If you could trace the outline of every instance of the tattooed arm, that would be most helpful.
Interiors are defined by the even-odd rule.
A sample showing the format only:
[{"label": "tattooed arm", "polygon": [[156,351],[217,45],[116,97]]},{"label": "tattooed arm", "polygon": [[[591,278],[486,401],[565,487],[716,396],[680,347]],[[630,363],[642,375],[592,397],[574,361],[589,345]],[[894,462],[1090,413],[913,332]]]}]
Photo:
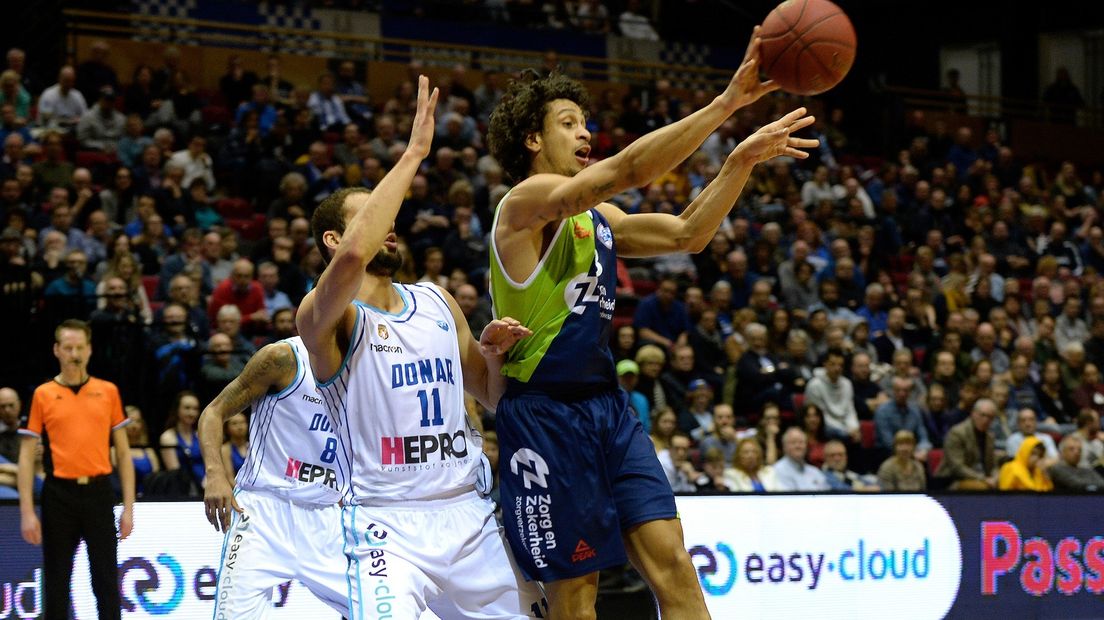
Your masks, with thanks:
[{"label": "tattooed arm", "polygon": [[232,467],[229,463],[224,461],[222,452],[223,436],[223,421],[244,410],[254,401],[266,394],[284,389],[294,380],[297,368],[295,357],[289,344],[275,343],[264,347],[251,358],[240,375],[231,382],[204,410],[198,422],[198,431],[203,458],[206,465],[207,479],[205,490],[205,502],[207,518],[218,530],[227,531],[230,521],[230,509],[242,512],[233,497],[231,481],[226,472]]}]

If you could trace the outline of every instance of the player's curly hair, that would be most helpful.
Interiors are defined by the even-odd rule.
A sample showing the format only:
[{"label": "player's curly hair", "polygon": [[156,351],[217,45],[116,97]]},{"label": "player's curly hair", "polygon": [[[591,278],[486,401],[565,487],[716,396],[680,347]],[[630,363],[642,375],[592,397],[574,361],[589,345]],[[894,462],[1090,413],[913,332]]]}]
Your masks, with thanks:
[{"label": "player's curly hair", "polygon": [[487,141],[491,153],[513,181],[518,182],[527,177],[531,163],[531,154],[525,146],[525,140],[529,135],[541,132],[549,103],[558,99],[568,99],[579,105],[585,112],[589,105],[589,95],[583,84],[560,73],[541,76],[534,71],[527,70],[518,78],[511,81],[502,99],[491,114],[487,135]]}]

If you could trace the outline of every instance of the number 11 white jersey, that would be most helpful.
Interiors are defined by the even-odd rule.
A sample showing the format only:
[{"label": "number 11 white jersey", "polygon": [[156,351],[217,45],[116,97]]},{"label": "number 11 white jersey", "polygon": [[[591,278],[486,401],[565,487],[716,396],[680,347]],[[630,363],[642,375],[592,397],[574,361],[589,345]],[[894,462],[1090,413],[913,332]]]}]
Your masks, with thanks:
[{"label": "number 11 white jersey", "polygon": [[438,289],[430,284],[394,285],[405,305],[398,313],[389,313],[360,302],[354,302],[357,315],[345,360],[336,375],[318,386],[340,444],[338,461],[347,465],[351,473],[349,504],[373,500],[409,500],[439,497],[476,483],[481,465],[482,439],[469,425],[464,406],[464,388],[455,323],[449,306]]}]

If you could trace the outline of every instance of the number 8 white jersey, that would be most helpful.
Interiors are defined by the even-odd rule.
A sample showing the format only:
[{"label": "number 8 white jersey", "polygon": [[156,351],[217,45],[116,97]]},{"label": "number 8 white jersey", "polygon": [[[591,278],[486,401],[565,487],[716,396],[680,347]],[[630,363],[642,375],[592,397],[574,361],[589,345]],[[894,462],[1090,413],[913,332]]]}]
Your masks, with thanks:
[{"label": "number 8 white jersey", "polygon": [[253,403],[250,424],[250,450],[236,478],[237,486],[246,490],[266,492],[298,502],[323,505],[334,505],[347,490],[348,466],[338,458],[339,446],[310,367],[308,353],[301,339],[295,337],[280,341],[291,347],[297,366],[296,378],[282,391],[264,396]]},{"label": "number 8 white jersey", "polygon": [[357,314],[346,357],[336,376],[318,385],[340,443],[338,461],[350,464],[350,504],[372,500],[405,500],[433,498],[476,483],[481,464],[482,438],[469,426],[464,405],[464,389],[455,322],[449,307],[437,288],[429,284],[393,285],[404,301],[402,310],[394,314],[354,301]]}]

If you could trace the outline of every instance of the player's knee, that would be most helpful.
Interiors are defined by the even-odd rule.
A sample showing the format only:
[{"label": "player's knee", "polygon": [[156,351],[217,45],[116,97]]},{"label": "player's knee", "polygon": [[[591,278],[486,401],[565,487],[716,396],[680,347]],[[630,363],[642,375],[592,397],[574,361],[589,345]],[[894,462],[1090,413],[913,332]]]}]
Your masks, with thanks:
[{"label": "player's knee", "polygon": [[595,604],[597,591],[596,586],[596,580],[572,579],[551,583],[547,589],[548,600],[550,607],[550,619],[555,620],[596,620]]},{"label": "player's knee", "polygon": [[663,596],[668,593],[675,597],[687,587],[695,585],[696,575],[689,554],[680,544],[670,544],[654,550],[650,558],[649,580],[656,591],[657,596]]}]

